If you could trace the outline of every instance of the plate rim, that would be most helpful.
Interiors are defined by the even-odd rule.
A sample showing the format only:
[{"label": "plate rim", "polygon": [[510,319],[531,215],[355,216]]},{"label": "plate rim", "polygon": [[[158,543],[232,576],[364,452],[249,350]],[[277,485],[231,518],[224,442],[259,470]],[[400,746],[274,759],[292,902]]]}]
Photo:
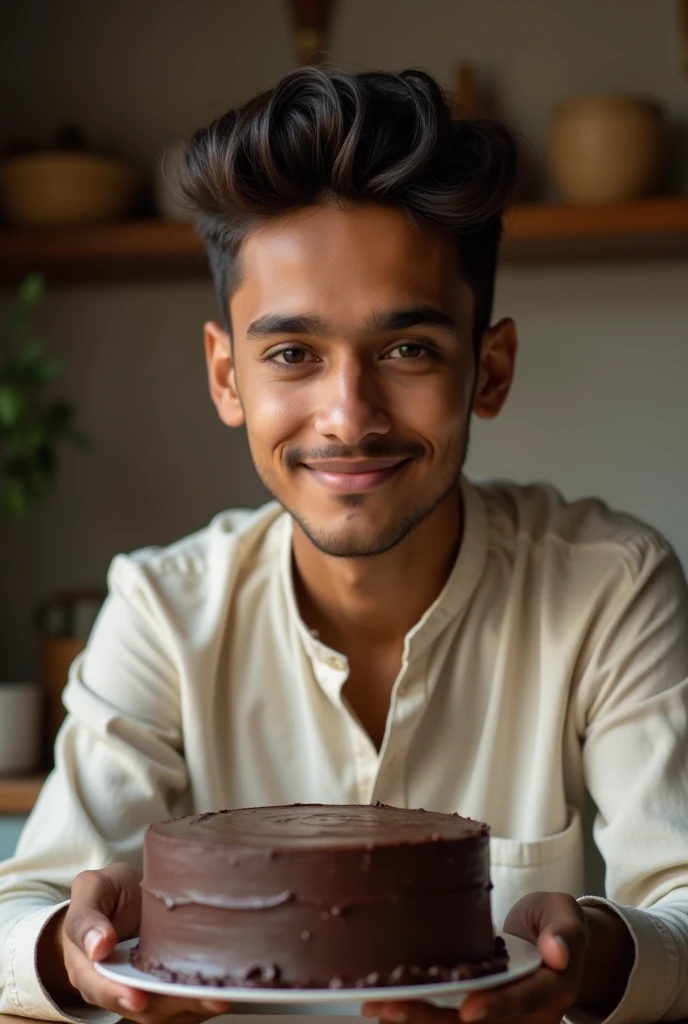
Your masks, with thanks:
[{"label": "plate rim", "polygon": [[138,970],[127,961],[126,970],[135,972],[133,977],[122,976],[115,968],[123,966],[120,962],[111,963],[113,956],[129,951],[139,938],[132,938],[119,942],[110,958],[93,963],[95,968],[101,976],[126,986],[151,993],[190,998],[225,1000],[233,1004],[246,1003],[269,1005],[328,1004],[359,1002],[406,1001],[466,994],[473,991],[486,990],[510,984],[534,972],[542,963],[535,945],[520,937],[501,932],[496,932],[504,940],[511,957],[518,950],[519,957],[529,957],[526,962],[504,972],[458,981],[430,983],[420,985],[392,986],[371,988],[315,989],[199,986],[166,981]]}]

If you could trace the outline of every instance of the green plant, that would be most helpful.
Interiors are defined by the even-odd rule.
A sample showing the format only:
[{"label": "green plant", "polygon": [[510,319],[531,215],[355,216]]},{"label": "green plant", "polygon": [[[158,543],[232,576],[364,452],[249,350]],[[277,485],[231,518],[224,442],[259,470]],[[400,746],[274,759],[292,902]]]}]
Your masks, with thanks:
[{"label": "green plant", "polygon": [[82,448],[87,447],[89,439],[74,426],[74,407],[68,402],[45,395],[45,388],[60,375],[62,368],[60,362],[47,354],[45,342],[34,335],[33,315],[44,294],[45,284],[41,275],[33,274],[26,278],[20,287],[16,301],[5,324],[0,339],[0,513],[6,518],[17,520],[29,517],[53,487],[57,464],[57,450],[60,442],[66,441]]}]

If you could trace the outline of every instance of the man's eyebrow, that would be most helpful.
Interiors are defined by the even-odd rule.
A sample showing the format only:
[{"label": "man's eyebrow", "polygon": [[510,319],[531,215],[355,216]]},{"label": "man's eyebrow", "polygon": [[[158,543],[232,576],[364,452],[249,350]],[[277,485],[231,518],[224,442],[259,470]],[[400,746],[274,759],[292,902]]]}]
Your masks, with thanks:
[{"label": "man's eyebrow", "polygon": [[248,327],[246,333],[247,340],[267,337],[277,334],[299,334],[324,335],[330,332],[329,325],[319,317],[307,314],[299,315],[265,314],[252,322]]},{"label": "man's eyebrow", "polygon": [[366,325],[367,329],[374,333],[384,333],[394,331],[399,331],[418,326],[425,326],[447,328],[455,335],[457,331],[456,321],[448,314],[430,305],[423,305],[414,307],[382,311],[371,315],[367,318]]},{"label": "man's eyebrow", "polygon": [[[455,336],[458,325],[450,315],[430,305],[422,305],[413,307],[385,310],[370,314],[365,320],[365,329],[371,333],[379,334],[408,329],[412,327],[425,326],[447,329]],[[283,314],[275,313],[264,315],[251,322],[246,333],[247,340],[265,338],[276,334],[325,336],[332,333],[333,327],[321,317],[311,314]]]}]

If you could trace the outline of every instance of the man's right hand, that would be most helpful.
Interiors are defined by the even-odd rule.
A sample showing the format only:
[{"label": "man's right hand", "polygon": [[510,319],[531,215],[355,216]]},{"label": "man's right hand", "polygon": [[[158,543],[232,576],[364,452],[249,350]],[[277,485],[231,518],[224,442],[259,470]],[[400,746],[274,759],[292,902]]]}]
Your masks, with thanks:
[{"label": "man's right hand", "polygon": [[50,922],[41,939],[38,952],[38,972],[47,991],[60,1007],[69,1007],[84,1001],[143,1024],[162,1024],[173,1021],[177,1024],[194,1024],[226,1011],[230,1005],[225,1002],[192,1000],[150,994],[106,979],[95,970],[94,963],[110,956],[118,942],[137,936],[139,930],[141,909],[140,872],[126,864],[117,863],[98,871],[86,871],[77,876],[73,884],[70,905]]}]

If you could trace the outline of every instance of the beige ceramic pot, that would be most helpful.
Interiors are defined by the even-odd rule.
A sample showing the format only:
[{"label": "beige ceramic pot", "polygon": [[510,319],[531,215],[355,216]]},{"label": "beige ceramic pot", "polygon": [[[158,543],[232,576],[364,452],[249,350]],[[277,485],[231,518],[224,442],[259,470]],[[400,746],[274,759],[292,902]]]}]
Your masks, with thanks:
[{"label": "beige ceramic pot", "polygon": [[0,202],[6,218],[16,225],[45,225],[70,224],[114,219],[127,213],[131,207],[140,183],[138,174],[121,161],[89,153],[75,152],[47,152],[27,154],[11,158],[0,164]]},{"label": "beige ceramic pot", "polygon": [[656,180],[662,150],[663,128],[661,108],[651,100],[636,97],[611,95],[584,97],[567,101],[557,107],[549,130],[548,149],[551,172],[564,198],[571,203],[588,204],[607,203],[631,199],[649,192]]}]

